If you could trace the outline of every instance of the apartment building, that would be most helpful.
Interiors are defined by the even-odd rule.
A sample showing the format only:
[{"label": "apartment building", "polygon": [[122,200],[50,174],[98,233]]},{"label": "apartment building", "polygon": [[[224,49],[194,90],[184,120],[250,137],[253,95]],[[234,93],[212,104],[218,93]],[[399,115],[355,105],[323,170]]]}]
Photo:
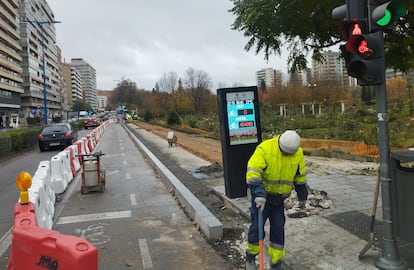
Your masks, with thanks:
[{"label": "apartment building", "polygon": [[67,63],[62,63],[62,72],[65,83],[65,89],[68,100],[68,104],[70,108],[73,108],[73,105],[79,100],[83,100],[82,85],[82,80],[81,75],[75,67],[71,66],[71,64]]},{"label": "apartment building", "polygon": [[102,112],[106,110],[105,109],[108,105],[108,97],[104,95],[100,95],[100,91],[98,89],[98,111]]},{"label": "apartment building", "polygon": [[18,7],[19,5],[17,0],[2,0],[0,3],[0,128],[12,127],[19,123],[18,115],[21,105],[20,96],[23,92],[22,83],[23,81],[21,63],[22,59],[20,54],[21,50],[18,17]]},{"label": "apartment building", "polygon": [[90,104],[93,110],[97,111],[98,107],[97,90],[96,71],[91,65],[81,58],[71,58],[71,64],[79,73],[81,77],[82,83],[82,88],[84,100],[86,103]]},{"label": "apartment building", "polygon": [[64,80],[63,73],[63,69],[62,54],[61,50],[59,46],[57,46],[58,58],[58,69],[59,81],[60,101],[60,105],[61,115],[63,119],[67,119],[67,112],[72,110],[71,109],[69,105],[68,102],[69,97],[66,91],[66,81]]},{"label": "apartment building", "polygon": [[58,50],[56,44],[56,32],[54,22],[54,15],[45,0],[27,0],[25,1],[19,1],[20,30],[21,35],[20,44],[22,48],[21,54],[22,58],[23,78],[23,87],[24,91],[21,96],[21,106],[20,113],[26,117],[35,115],[45,119],[45,112],[49,120],[50,119],[61,115],[61,88],[59,84]]},{"label": "apartment building", "polygon": [[312,82],[320,82],[325,81],[335,82],[339,83],[344,86],[357,86],[356,79],[348,76],[346,66],[345,59],[341,56],[340,52],[326,51],[322,53],[323,61],[319,62],[315,60],[312,60]]},{"label": "apartment building", "polygon": [[281,85],[282,83],[282,73],[280,70],[276,70],[272,68],[265,68],[256,72],[256,83],[259,88],[265,87],[266,88],[271,88],[277,85]]},{"label": "apartment building", "polygon": [[309,74],[308,70],[300,70],[289,74],[290,76],[289,83],[293,85],[298,85],[303,86],[308,84],[309,80]]}]

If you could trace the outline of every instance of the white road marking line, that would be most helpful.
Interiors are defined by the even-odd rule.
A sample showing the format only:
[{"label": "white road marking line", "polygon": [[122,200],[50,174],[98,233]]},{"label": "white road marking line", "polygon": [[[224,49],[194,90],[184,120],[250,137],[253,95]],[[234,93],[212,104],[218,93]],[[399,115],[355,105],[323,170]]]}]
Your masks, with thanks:
[{"label": "white road marking line", "polygon": [[136,195],[134,194],[130,194],[130,198],[131,204],[132,206],[136,206],[137,204]]},{"label": "white road marking line", "polygon": [[123,165],[127,165],[127,161],[124,160],[123,163]]},{"label": "white road marking line", "polygon": [[153,268],[152,260],[150,255],[146,239],[139,239],[139,244],[142,261],[143,267],[144,269]]},{"label": "white road marking line", "polygon": [[128,218],[132,216],[131,212],[132,211],[128,210],[126,211],[122,211],[110,212],[102,213],[90,214],[73,216],[61,217],[58,220],[56,224],[66,224],[83,222],[87,222],[101,220],[113,219]]},{"label": "white road marking line", "polygon": [[114,170],[116,171],[106,171],[106,176],[111,175],[118,173],[119,173],[119,170]]},{"label": "white road marking line", "polygon": [[126,179],[129,179],[127,180],[131,179],[130,173],[127,172],[125,175]]},{"label": "white road marking line", "polygon": [[12,231],[13,227],[11,227],[0,239],[0,256],[4,256],[3,255],[7,250],[11,244],[12,242]]}]

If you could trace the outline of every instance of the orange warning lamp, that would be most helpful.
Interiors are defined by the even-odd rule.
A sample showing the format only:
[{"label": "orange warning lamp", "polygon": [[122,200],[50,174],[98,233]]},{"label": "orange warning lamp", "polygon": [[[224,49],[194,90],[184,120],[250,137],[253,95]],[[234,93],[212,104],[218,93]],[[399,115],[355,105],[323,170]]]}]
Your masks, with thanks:
[{"label": "orange warning lamp", "polygon": [[20,204],[25,204],[29,203],[29,199],[28,190],[31,186],[32,182],[32,178],[30,174],[28,172],[24,171],[23,171],[19,173],[16,178],[16,185],[20,191]]}]

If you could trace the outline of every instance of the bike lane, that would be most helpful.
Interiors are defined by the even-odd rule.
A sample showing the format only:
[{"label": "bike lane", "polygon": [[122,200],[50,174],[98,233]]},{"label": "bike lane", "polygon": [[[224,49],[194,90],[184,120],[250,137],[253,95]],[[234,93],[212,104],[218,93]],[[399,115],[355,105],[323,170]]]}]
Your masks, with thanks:
[{"label": "bike lane", "polygon": [[99,269],[172,269],[235,269],[216,252],[206,241],[179,206],[174,198],[163,184],[160,178],[154,171],[120,124],[112,124],[106,130],[95,151],[102,151],[106,154],[102,157],[101,164],[106,171],[106,188],[104,193],[95,192],[86,194],[80,193],[81,181],[80,173],[65,193],[62,201],[56,205],[57,215],[53,229],[65,234],[83,237],[87,239],[99,249]]}]

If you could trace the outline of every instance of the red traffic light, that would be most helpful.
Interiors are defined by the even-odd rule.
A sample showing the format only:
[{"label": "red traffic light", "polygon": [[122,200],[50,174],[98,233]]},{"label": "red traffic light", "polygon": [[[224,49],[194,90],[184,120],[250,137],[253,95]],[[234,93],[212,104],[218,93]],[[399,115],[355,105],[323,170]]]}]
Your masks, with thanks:
[{"label": "red traffic light", "polygon": [[359,35],[357,36],[353,36],[349,38],[345,46],[346,50],[353,54],[357,54],[363,58],[367,58],[375,56],[376,52],[374,41],[370,40],[367,36],[368,35]]},{"label": "red traffic light", "polygon": [[374,53],[373,49],[369,48],[368,45],[367,41],[363,39],[364,40],[361,40],[358,46],[358,52],[363,55],[368,56],[366,57],[370,56]]},{"label": "red traffic light", "polygon": [[[346,60],[348,75],[357,78],[359,85],[370,85],[381,84],[385,82],[385,71],[384,52],[382,31],[373,33],[357,35],[351,35],[347,41],[346,45],[341,48],[342,54]],[[351,33],[356,28],[350,28]]]},{"label": "red traffic light", "polygon": [[346,50],[353,54],[359,55],[360,57],[365,58],[382,57],[381,51],[379,47],[382,43],[382,36],[370,34],[361,34],[360,28],[356,23],[350,30],[351,34],[348,39],[345,46]]}]

